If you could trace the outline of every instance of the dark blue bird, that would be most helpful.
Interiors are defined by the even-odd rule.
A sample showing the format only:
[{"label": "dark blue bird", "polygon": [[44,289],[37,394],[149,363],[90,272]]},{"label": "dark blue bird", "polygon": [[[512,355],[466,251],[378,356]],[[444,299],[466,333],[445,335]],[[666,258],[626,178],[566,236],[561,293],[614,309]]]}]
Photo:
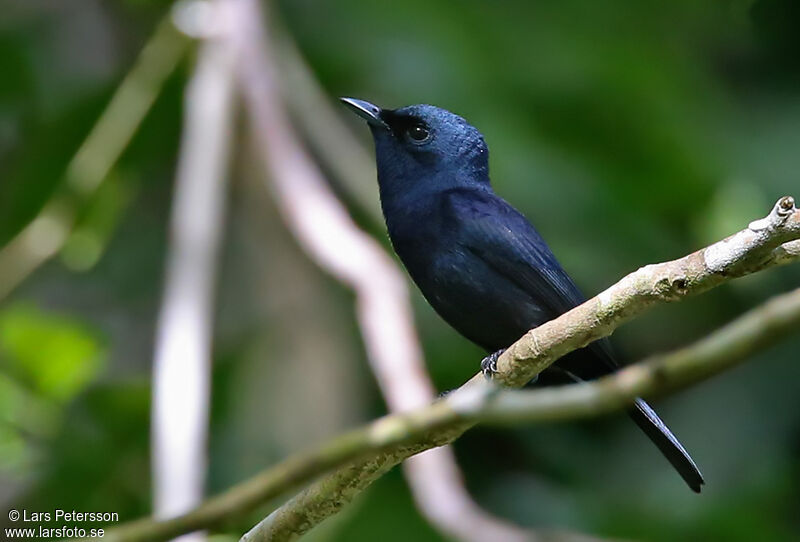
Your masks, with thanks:
[{"label": "dark blue bird", "polygon": [[[415,105],[389,111],[361,100],[343,97],[342,101],[369,123],[375,144],[381,205],[393,247],[429,303],[456,331],[491,353],[481,366],[490,373],[498,353],[521,337],[526,331],[554,318],[583,302],[584,298],[530,221],[491,190],[488,167],[488,148],[480,132],[461,117],[431,105]],[[628,413],[676,469],[692,490],[699,492],[705,480],[682,445],[647,403],[639,398]],[[547,384],[594,379],[615,371],[618,367],[607,340],[601,340],[564,357],[542,374],[538,382]]]}]

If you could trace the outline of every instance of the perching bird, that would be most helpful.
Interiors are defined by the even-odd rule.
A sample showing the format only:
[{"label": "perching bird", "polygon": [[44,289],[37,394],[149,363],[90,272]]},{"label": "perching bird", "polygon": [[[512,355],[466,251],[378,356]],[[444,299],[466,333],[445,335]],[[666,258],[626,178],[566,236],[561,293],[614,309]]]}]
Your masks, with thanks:
[{"label": "perching bird", "polygon": [[[573,308],[585,300],[530,221],[491,190],[488,166],[488,149],[480,132],[459,116],[431,105],[416,105],[390,110],[354,98],[341,98],[346,105],[368,122],[375,144],[381,205],[392,245],[425,298],[446,322],[468,339],[492,353],[481,365],[490,374],[499,353],[533,328]],[[682,445],[646,402],[638,398],[628,413],[695,492],[699,492],[705,479]],[[564,357],[542,374],[539,383],[559,383],[594,379],[614,371],[619,367],[605,338]]]}]

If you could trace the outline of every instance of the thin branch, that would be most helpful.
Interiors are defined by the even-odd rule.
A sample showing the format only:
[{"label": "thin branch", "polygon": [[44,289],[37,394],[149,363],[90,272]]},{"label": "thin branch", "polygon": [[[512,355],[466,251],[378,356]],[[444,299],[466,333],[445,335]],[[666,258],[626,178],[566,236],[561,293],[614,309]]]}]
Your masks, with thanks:
[{"label": "thin branch", "polygon": [[403,416],[388,416],[366,427],[363,434],[377,450],[393,447],[366,462],[352,464],[312,485],[319,491],[305,491],[275,511],[241,539],[248,542],[290,540],[304,533],[316,524],[319,511],[312,506],[327,504],[326,483],[339,483],[340,477],[349,478],[348,470],[378,465],[380,473],[403,458],[410,451],[415,454],[424,445],[440,445],[442,438],[456,438],[466,427],[478,422],[540,422],[591,417],[619,409],[632,402],[635,397],[664,394],[714,375],[738,363],[750,355],[773,344],[775,340],[797,331],[800,320],[800,289],[774,299],[692,345],[667,355],[655,356],[645,362],[628,367],[615,374],[593,382],[531,391],[498,391],[498,387],[482,382],[455,392],[446,399],[425,409]]},{"label": "thin branch", "polygon": [[[171,520],[159,521],[146,518],[109,531],[106,536],[112,540],[162,540],[193,530],[210,526],[229,516],[244,513],[299,484],[363,453],[359,446],[373,436],[373,449],[400,442],[420,426],[415,412],[403,416],[395,415],[374,422],[369,433],[348,433],[323,449],[293,456],[281,463],[211,499],[193,511]],[[456,417],[457,411],[468,411],[486,388],[483,376],[474,378],[445,402],[436,403],[427,410],[423,425],[428,433],[417,441],[372,456],[367,460],[351,464],[321,479],[286,503],[258,526],[260,536],[267,532],[303,532],[336,512],[359,492],[395,465],[420,451],[451,442],[473,424]],[[759,228],[761,221],[754,222],[756,230],[770,232],[768,239],[758,238],[751,247],[742,250],[742,240],[750,237],[748,228],[715,245],[712,253],[722,254],[721,247],[730,246],[732,251],[727,268],[737,270],[736,277],[791,260],[784,255],[797,245],[788,241],[800,238],[797,228],[797,210],[783,197],[765,220],[776,225],[765,230]],[[614,292],[629,279],[630,275],[601,294],[609,307],[610,329],[624,322],[624,317],[641,299],[629,294],[620,303],[612,303]],[[572,328],[565,327],[575,349],[598,322],[592,319],[576,323]],[[734,273],[722,273],[715,283],[694,282],[680,289],[709,288],[733,278]],[[672,300],[668,295],[651,299],[644,294],[643,299],[650,301],[639,313],[649,307]],[[552,321],[557,327],[572,318],[573,310]],[[536,332],[541,326],[518,342],[537,342]],[[597,296],[578,307],[597,306]],[[309,511],[302,516],[304,523],[293,522],[303,510]],[[782,334],[793,330],[792,324],[779,329]],[[602,386],[607,380],[579,386]],[[777,335],[769,320],[764,327]],[[541,356],[547,356],[547,351],[543,345],[538,350]],[[694,258],[705,253],[706,248],[686,258]],[[477,398],[469,395],[471,389],[478,391]],[[796,301],[796,292],[786,296]],[[454,425],[445,430],[436,430],[449,424]],[[533,369],[544,368],[542,362]],[[534,393],[549,392],[553,390],[541,390]],[[520,359],[522,365],[528,359]]]},{"label": "thin branch", "polygon": [[271,33],[271,44],[275,51],[274,56],[280,72],[280,82],[286,102],[304,137],[320,160],[331,172],[346,199],[357,205],[358,209],[368,217],[373,226],[383,228],[383,221],[379,203],[375,161],[330,104],[330,97],[321,87],[291,37],[281,26]]},{"label": "thin branch", "polygon": [[[494,379],[507,386],[521,387],[560,357],[595,340],[612,333],[616,327],[656,305],[682,299],[708,290],[731,279],[777,265],[796,261],[796,241],[800,236],[800,213],[795,207],[793,198],[787,196],[778,200],[769,215],[726,239],[679,260],[647,266],[629,275],[605,291],[565,314],[532,330],[508,349],[498,361],[498,372]],[[274,512],[257,526],[258,540],[266,539],[274,535],[276,540],[287,539],[304,532],[333,514],[396,464],[425,449],[451,442],[472,425],[466,425],[432,434],[428,447],[419,443],[396,450],[381,453],[365,462],[352,464],[330,474],[314,483]],[[478,398],[485,388],[483,375],[478,374],[462,387],[462,393],[454,393],[453,399],[464,397],[469,390],[478,390]]]},{"label": "thin branch", "polygon": [[98,189],[130,141],[150,109],[169,75],[173,72],[192,41],[176,30],[167,16],[159,25],[154,34],[145,45],[131,70],[118,87],[111,100],[67,167],[61,185],[54,196],[28,225],[0,250],[0,300],[7,295],[37,268],[60,250],[66,242],[73,227],[81,203],[87,201]]},{"label": "thin branch", "polygon": [[[201,46],[194,73],[186,89],[184,122],[171,219],[171,237],[167,263],[165,286],[157,331],[153,368],[152,450],[155,516],[171,517],[192,509],[202,500],[207,462],[206,450],[210,393],[212,308],[217,258],[223,228],[226,187],[226,173],[232,136],[234,93],[234,55],[228,39],[221,36],[207,39]],[[212,6],[219,10],[227,0],[217,0]],[[192,539],[205,538],[195,534]]]},{"label": "thin branch", "polygon": [[529,381],[555,360],[598,339],[609,335],[619,326],[658,304],[677,301],[706,291],[729,280],[771,267],[797,261],[800,252],[795,241],[800,237],[800,214],[792,196],[784,196],[777,201],[768,216],[750,223],[747,228],[721,241],[687,256],[673,261],[645,266],[627,276],[590,300],[555,319],[530,331],[506,351],[498,360],[495,380],[507,386],[520,387]]},{"label": "thin branch", "polygon": [[609,377],[584,385],[569,386],[565,388],[543,388],[537,392],[505,391],[492,395],[471,392],[460,397],[452,397],[451,406],[463,416],[473,418],[482,423],[501,424],[554,421],[590,417],[622,408],[639,396],[656,397],[670,394],[678,390],[703,381],[732,367],[800,330],[800,288],[778,296],[751,310],[697,342],[669,353],[653,355],[641,362],[628,366]]},{"label": "thin branch", "polygon": [[[351,469],[361,469],[363,465],[380,465],[380,471],[385,470],[387,465],[403,459],[409,449],[415,452],[428,438],[427,445],[440,445],[443,435],[456,437],[465,427],[478,422],[543,422],[591,417],[623,408],[639,396],[660,395],[700,381],[739,363],[748,356],[772,345],[775,340],[796,332],[800,321],[800,289],[782,295],[751,311],[697,343],[669,354],[654,357],[596,381],[534,391],[502,391],[482,380],[455,392],[442,401],[422,410],[403,416],[388,416],[365,427],[362,436],[377,450],[393,447],[367,462],[351,464],[314,484],[318,491],[305,491],[274,512],[241,539],[248,542],[290,540],[311,529],[319,512],[311,505],[326,503],[326,482],[336,482]],[[356,440],[351,433],[347,438]]]},{"label": "thin branch", "polygon": [[[141,520],[107,531],[106,540],[122,542],[162,540],[197,529],[211,526],[226,518],[244,513],[318,475],[343,464],[349,464],[312,485],[317,491],[305,491],[277,510],[246,536],[246,540],[284,540],[303,533],[318,522],[315,511],[304,506],[311,502],[325,503],[329,495],[323,489],[338,489],[338,483],[364,480],[359,475],[366,467],[372,475],[379,475],[412,454],[452,441],[471,425],[480,421],[491,423],[547,422],[597,416],[623,407],[638,396],[662,395],[703,380],[737,364],[751,355],[798,331],[800,323],[800,293],[799,289],[781,295],[754,309],[694,344],[671,353],[655,356],[597,381],[532,391],[505,391],[482,380],[479,385],[468,386],[423,409],[383,417],[361,428],[345,433],[312,450],[297,454],[243,483],[210,500],[186,515],[166,521]],[[339,504],[330,504],[334,509],[329,515],[338,511]],[[360,488],[360,483],[352,486],[355,492]]]}]

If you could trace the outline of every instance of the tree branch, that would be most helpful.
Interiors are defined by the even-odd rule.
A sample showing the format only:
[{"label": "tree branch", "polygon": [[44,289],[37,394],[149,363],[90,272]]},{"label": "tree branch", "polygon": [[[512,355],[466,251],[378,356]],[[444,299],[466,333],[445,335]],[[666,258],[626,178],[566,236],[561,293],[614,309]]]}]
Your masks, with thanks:
[{"label": "tree branch", "polygon": [[[753,310],[694,344],[669,354],[659,355],[593,382],[529,391],[501,391],[487,382],[455,392],[442,401],[413,412],[388,416],[340,436],[311,451],[296,455],[245,483],[209,501],[195,511],[180,518],[163,522],[143,521],[108,531],[105,539],[116,541],[162,540],[195,529],[210,526],[232,514],[247,511],[260,502],[273,497],[329,469],[372,453],[383,452],[365,461],[350,465],[316,483],[320,488],[347,477],[351,469],[363,470],[367,466],[372,474],[382,473],[409,454],[452,440],[469,426],[477,422],[498,423],[540,422],[591,417],[622,408],[638,396],[661,395],[707,378],[737,364],[750,355],[797,331],[800,320],[800,289],[780,296]],[[244,540],[284,540],[303,533],[316,523],[312,508],[289,506],[297,497],[276,511],[245,536]],[[321,491],[315,494],[321,505],[327,496]]]},{"label": "tree branch", "polygon": [[[594,415],[620,407],[636,395],[659,394],[710,376],[736,363],[774,340],[795,331],[800,319],[800,289],[781,296],[715,332],[694,345],[631,367],[596,382],[528,392],[497,392],[495,386],[488,386],[479,374],[457,391],[423,410],[381,418],[365,428],[346,433],[323,446],[295,456],[209,500],[200,507],[180,517],[164,521],[144,519],[107,531],[106,539],[121,541],[162,540],[194,530],[208,527],[230,516],[244,513],[314,477],[343,464],[350,463],[319,480],[279,508],[247,535],[252,540],[301,534],[334,513],[378,477],[403,460],[423,450],[449,443],[484,416],[488,422],[542,421]],[[516,343],[505,363],[513,367],[512,375],[522,372],[515,365],[530,365],[528,372],[542,370],[555,359],[547,349],[557,347],[566,352],[579,347],[598,325],[608,333],[628,319],[650,307],[704,291],[733,278],[797,259],[794,240],[800,237],[797,212],[789,198],[782,198],[767,218],[721,242],[682,259],[643,268],[577,308],[532,331]],[[666,281],[650,271],[684,269],[687,261],[701,259],[708,250],[722,258],[724,246],[732,249],[726,265],[681,284]],[[660,295],[653,295],[650,286],[631,292],[628,287],[638,272],[648,278],[632,285],[658,284]],[[602,320],[593,319],[594,312],[586,308],[605,307]],[[680,296],[664,295],[669,285],[683,292]],[[519,359],[512,354],[518,351],[539,353]],[[585,320],[576,320],[575,314],[589,314]],[[540,337],[537,331],[549,326]],[[770,227],[762,229],[758,226],[769,223]]]},{"label": "tree branch", "polygon": [[[341,191],[344,199],[353,204],[369,219],[370,225],[379,228],[383,228],[383,218],[379,201],[375,161],[365,147],[354,135],[351,129],[341,118],[339,109],[331,107],[330,97],[320,85],[293,40],[281,24],[277,30],[272,30],[270,44],[280,72],[280,82],[285,100],[303,136],[320,160],[331,173]],[[272,19],[276,18],[275,14],[270,13]]]},{"label": "tree branch", "polygon": [[731,279],[753,273],[775,265],[788,263],[798,258],[798,243],[790,243],[800,238],[800,216],[792,196],[784,196],[778,200],[769,214],[762,219],[751,222],[748,227],[721,241],[678,260],[645,266],[627,276],[595,297],[557,318],[530,331],[512,346],[498,359],[495,380],[507,386],[520,387],[529,381],[555,360],[598,339],[609,335],[620,325],[639,315],[656,304],[672,302],[704,292]]},{"label": "tree branch", "polygon": [[[669,354],[656,356],[596,381],[533,391],[499,391],[496,386],[483,382],[456,391],[443,400],[425,409],[403,416],[393,415],[376,421],[358,432],[377,451],[392,447],[366,462],[357,463],[341,469],[311,486],[316,491],[306,490],[275,511],[241,539],[248,542],[290,540],[302,534],[318,523],[320,517],[330,515],[329,507],[337,505],[326,491],[345,481],[359,483],[351,487],[361,489],[365,479],[360,473],[366,465],[371,474],[384,472],[408,453],[417,453],[421,447],[441,445],[442,439],[455,438],[470,425],[478,422],[497,423],[544,422],[592,417],[623,408],[637,397],[660,395],[700,381],[739,363],[748,356],[772,344],[776,340],[797,331],[800,320],[800,289],[778,297],[718,330],[699,342]],[[355,478],[349,477],[351,469],[356,469],[360,475]],[[355,440],[352,433],[348,438]]]},{"label": "tree branch", "polygon": [[[767,217],[753,222],[745,229],[719,242],[679,260],[647,266],[627,276],[605,291],[565,314],[530,331],[506,351],[498,361],[497,382],[512,387],[521,387],[559,358],[600,338],[611,334],[616,327],[656,305],[674,301],[706,291],[733,278],[797,260],[797,240],[800,236],[800,215],[791,196],[780,198]],[[245,536],[248,540],[289,539],[304,532],[336,512],[353,497],[396,464],[427,447],[417,442],[405,448],[382,453],[365,463],[351,465],[333,473],[316,482],[275,511]],[[441,438],[450,443],[472,424],[468,423],[431,435],[430,447],[441,445]],[[478,374],[462,387],[461,392],[476,389],[481,394],[485,388],[482,375]],[[464,393],[454,393],[453,401],[465,397]],[[467,406],[476,399],[470,397]]]},{"label": "tree branch", "polygon": [[695,343],[666,354],[657,354],[588,385],[576,385],[563,388],[544,388],[535,392],[519,391],[504,391],[493,395],[472,393],[473,400],[466,395],[459,398],[454,397],[450,405],[463,416],[473,418],[483,423],[499,424],[554,421],[590,417],[622,408],[639,396],[656,397],[666,395],[704,380],[736,365],[751,356],[773,345],[777,341],[800,331],[800,288],[776,297],[748,312]]}]

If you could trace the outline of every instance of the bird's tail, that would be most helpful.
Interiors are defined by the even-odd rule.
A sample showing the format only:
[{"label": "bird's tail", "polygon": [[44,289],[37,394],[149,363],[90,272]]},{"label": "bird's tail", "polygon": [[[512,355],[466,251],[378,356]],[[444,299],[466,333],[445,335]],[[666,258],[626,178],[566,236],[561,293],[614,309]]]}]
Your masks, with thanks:
[{"label": "bird's tail", "polygon": [[634,407],[627,411],[632,419],[656,446],[677,471],[693,491],[699,493],[704,482],[703,476],[693,460],[675,436],[654,411],[644,400],[637,398]]}]

